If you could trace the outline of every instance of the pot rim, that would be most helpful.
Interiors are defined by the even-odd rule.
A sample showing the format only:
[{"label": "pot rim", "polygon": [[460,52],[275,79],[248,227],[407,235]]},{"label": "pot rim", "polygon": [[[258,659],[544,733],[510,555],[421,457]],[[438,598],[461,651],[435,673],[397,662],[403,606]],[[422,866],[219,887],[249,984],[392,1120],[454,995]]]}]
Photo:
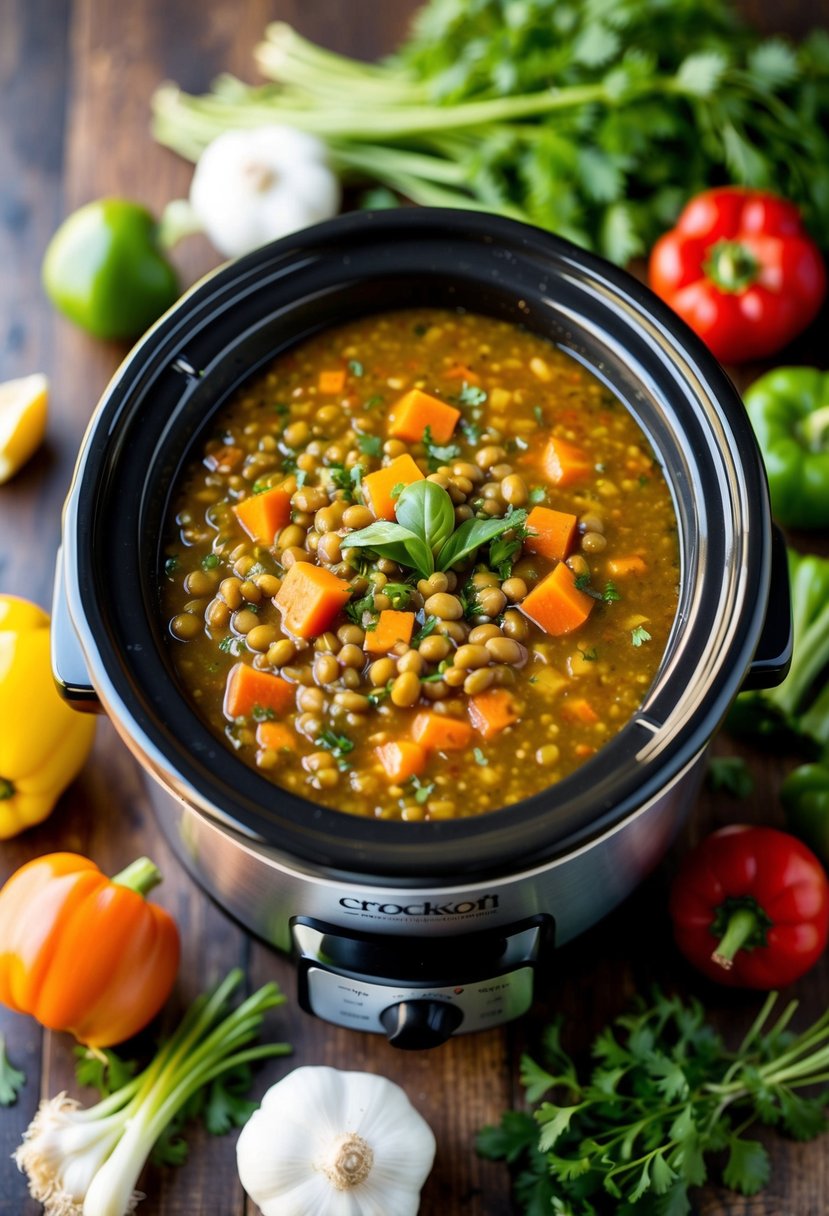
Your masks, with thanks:
[{"label": "pot rim", "polygon": [[[271,244],[213,273],[187,293],[143,338],[120,367],[93,416],[78,461],[63,519],[68,608],[95,688],[123,738],[150,772],[186,804],[255,841],[315,867],[369,876],[486,878],[557,855],[605,831],[653,798],[705,746],[747,673],[762,630],[769,586],[771,524],[764,475],[754,436],[734,387],[705,347],[667,307],[629,274],[557,237],[511,220],[485,214],[426,209],[348,214]],[[651,410],[688,414],[669,454],[669,427],[656,445],[674,492],[683,544],[680,611],[656,680],[631,722],[575,773],[531,798],[476,818],[420,824],[373,820],[326,808],[279,789],[235,758],[201,721],[169,675],[161,687],[162,656],[151,640],[151,588],[145,582],[143,600],[124,626],[126,607],[102,580],[102,553],[121,552],[140,580],[138,514],[116,532],[104,520],[103,506],[114,498],[126,455],[136,456],[137,423],[163,375],[176,377],[181,400],[201,394],[224,399],[211,380],[231,359],[243,310],[266,293],[290,297],[280,321],[320,302],[303,285],[314,275],[328,276],[342,299],[361,281],[360,265],[388,270],[407,255],[409,276],[422,273],[409,248],[413,244],[436,265],[434,282],[450,270],[483,288],[499,278],[499,289],[518,296],[519,268],[543,275],[537,306],[570,354],[583,340],[639,360],[634,378]],[[192,349],[229,316],[233,335],[201,377]],[[590,316],[569,315],[553,289],[575,292]],[[615,386],[610,372],[586,363],[630,406],[629,394]],[[172,434],[176,418],[158,423],[157,450]],[[654,377],[666,396],[654,404]],[[237,383],[254,369],[236,369]],[[539,323],[529,304],[527,324]],[[560,337],[570,326],[570,348]]]}]

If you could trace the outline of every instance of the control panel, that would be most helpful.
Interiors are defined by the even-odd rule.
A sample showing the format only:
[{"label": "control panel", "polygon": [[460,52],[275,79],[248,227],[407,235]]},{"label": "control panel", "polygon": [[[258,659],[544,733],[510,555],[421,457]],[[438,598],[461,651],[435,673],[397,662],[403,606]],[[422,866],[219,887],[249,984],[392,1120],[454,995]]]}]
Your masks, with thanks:
[{"label": "control panel", "polygon": [[356,934],[300,917],[291,924],[299,965],[299,1001],[306,1011],[339,1025],[387,1036],[391,1044],[410,1050],[439,1045],[454,1034],[481,1030],[516,1018],[526,1012],[533,999],[535,966],[551,944],[552,924],[550,917],[537,917],[506,928],[449,937],[412,937]]}]

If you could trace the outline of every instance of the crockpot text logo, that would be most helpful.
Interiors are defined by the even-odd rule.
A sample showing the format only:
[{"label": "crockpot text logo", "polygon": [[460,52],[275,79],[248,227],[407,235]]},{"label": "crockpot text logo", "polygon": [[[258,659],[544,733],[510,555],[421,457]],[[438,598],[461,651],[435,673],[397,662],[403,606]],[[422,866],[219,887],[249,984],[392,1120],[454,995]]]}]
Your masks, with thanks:
[{"label": "crockpot text logo", "polygon": [[465,900],[452,902],[436,903],[429,900],[407,904],[392,902],[383,903],[349,897],[341,898],[338,904],[349,912],[375,914],[393,917],[398,916],[431,917],[460,916],[497,910],[499,903],[499,894],[491,893],[474,900]]}]

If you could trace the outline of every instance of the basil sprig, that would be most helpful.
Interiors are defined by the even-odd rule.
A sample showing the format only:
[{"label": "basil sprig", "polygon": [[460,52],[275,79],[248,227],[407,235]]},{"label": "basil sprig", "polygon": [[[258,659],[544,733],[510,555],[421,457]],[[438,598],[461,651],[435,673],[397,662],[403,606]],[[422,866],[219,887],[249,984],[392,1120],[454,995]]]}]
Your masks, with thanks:
[{"label": "basil sprig", "polygon": [[406,568],[413,569],[422,578],[429,578],[436,570],[445,571],[469,557],[482,545],[512,528],[524,528],[527,511],[511,509],[503,518],[469,519],[455,529],[454,505],[448,493],[436,483],[424,480],[408,485],[398,496],[395,506],[396,521],[379,521],[347,535],[343,541],[343,548],[367,548],[379,557],[387,558]]}]

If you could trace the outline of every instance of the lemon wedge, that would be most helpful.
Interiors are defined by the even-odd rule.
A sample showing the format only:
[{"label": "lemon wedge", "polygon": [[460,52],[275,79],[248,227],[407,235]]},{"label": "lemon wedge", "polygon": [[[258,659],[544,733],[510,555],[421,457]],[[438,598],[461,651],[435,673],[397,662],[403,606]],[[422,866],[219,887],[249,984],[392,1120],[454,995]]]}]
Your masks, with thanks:
[{"label": "lemon wedge", "polygon": [[43,374],[34,374],[0,384],[0,484],[10,479],[35,451],[44,437],[47,422],[48,380]]}]

